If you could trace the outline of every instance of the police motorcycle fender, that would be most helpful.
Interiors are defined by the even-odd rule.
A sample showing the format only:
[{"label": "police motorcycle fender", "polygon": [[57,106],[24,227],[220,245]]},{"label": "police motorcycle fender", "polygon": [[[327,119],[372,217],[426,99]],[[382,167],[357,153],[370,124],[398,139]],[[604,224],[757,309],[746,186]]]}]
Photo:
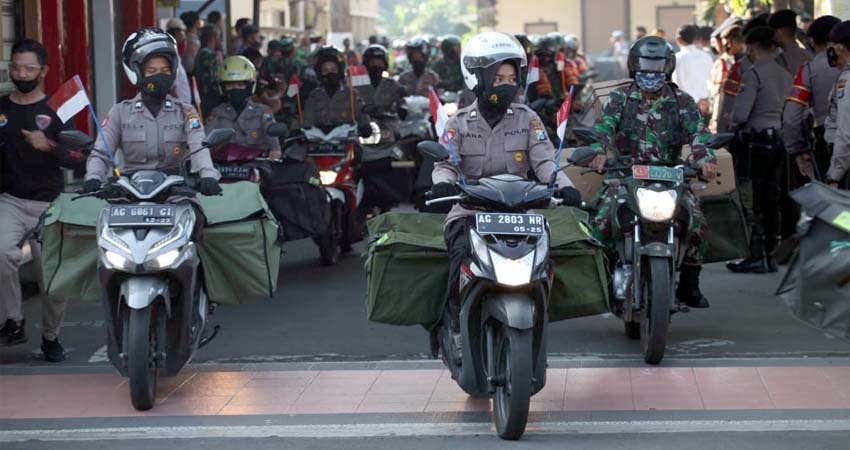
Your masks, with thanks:
[{"label": "police motorcycle fender", "polygon": [[[104,306],[108,316],[108,353],[110,361],[121,374],[128,377],[131,401],[136,410],[148,410],[155,404],[157,375],[175,376],[191,359],[195,352],[215,336],[217,329],[205,338],[208,314],[213,312],[203,285],[198,248],[193,239],[193,232],[198,218],[189,202],[173,202],[173,198],[194,198],[198,192],[197,180],[189,177],[185,166],[189,156],[204,149],[217,148],[229,142],[235,132],[231,129],[219,129],[209,132],[200,149],[185,156],[178,176],[155,170],[140,170],[129,176],[112,177],[96,192],[79,195],[75,199],[92,196],[106,200],[108,204],[101,212],[97,220],[98,269]],[[81,132],[67,132],[61,139],[65,144],[90,148],[94,140]],[[104,157],[94,150],[91,157]]]},{"label": "police motorcycle fender", "polygon": [[[525,430],[531,396],[543,388],[546,381],[546,341],[549,297],[552,287],[554,273],[549,254],[550,231],[544,216],[527,212],[534,208],[547,208],[561,203],[553,197],[555,187],[511,175],[499,175],[482,179],[476,185],[457,185],[461,193],[456,196],[427,200],[432,203],[459,202],[462,206],[479,211],[468,230],[472,251],[461,267],[460,282],[461,311],[460,324],[462,352],[459,356],[452,336],[449,313],[446,307],[434,334],[443,361],[461,388],[474,397],[488,396],[492,397],[493,417],[498,434],[505,439],[519,439]],[[437,142],[427,141],[416,146],[420,151],[437,161],[449,160],[447,149]]]},{"label": "police motorcycle fender", "polygon": [[[221,175],[220,183],[229,183],[241,181],[248,181],[260,184],[272,174],[268,164],[270,160],[266,157],[268,149],[250,147],[241,145],[229,144],[211,152],[211,156],[215,166]],[[284,136],[289,129],[284,123],[272,123],[266,128],[266,133],[271,136]]]},{"label": "police motorcycle fender", "polygon": [[[674,167],[634,165],[628,156],[606,162],[604,171],[614,175],[603,181],[612,206],[608,218],[613,236],[616,241],[616,260],[614,264],[610,305],[613,312],[624,321],[625,334],[632,339],[640,339],[644,361],[650,364],[659,364],[664,354],[671,313],[689,311],[676,301],[674,276],[685,255],[686,246],[680,243],[689,241],[688,226],[692,214],[684,200],[684,193],[692,189],[690,181],[699,175],[698,171],[686,163]],[[586,166],[597,156],[597,150],[590,147],[578,147],[568,159],[573,165]],[[735,136],[731,133],[719,133],[706,146],[715,149],[724,146]],[[574,132],[580,140],[593,141],[597,138],[593,130],[575,128]]]}]

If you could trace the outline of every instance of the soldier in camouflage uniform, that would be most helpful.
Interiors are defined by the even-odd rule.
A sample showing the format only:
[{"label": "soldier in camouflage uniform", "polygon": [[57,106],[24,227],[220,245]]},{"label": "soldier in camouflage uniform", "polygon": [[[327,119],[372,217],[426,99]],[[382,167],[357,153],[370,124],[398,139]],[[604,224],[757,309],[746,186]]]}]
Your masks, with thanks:
[{"label": "soldier in camouflage uniform", "polygon": [[258,88],[258,93],[264,93],[280,100],[281,106],[275,115],[277,122],[287,123],[297,116],[297,104],[295,98],[284,95],[288,87],[289,82],[293,75],[300,75],[302,67],[295,57],[294,38],[284,37],[277,41],[269,42],[269,54],[263,61],[260,71],[260,82]]},{"label": "soldier in camouflage uniform", "polygon": [[[615,156],[632,156],[634,164],[674,165],[680,162],[680,152],[683,145],[690,145],[695,167],[699,169],[705,179],[710,180],[716,176],[716,160],[712,150],[704,145],[710,138],[694,100],[669,82],[675,63],[675,54],[667,42],[661,38],[650,36],[637,41],[630,51],[628,61],[630,75],[636,82],[612,92],[593,128],[600,134],[600,142],[595,144],[600,153],[590,166],[602,170],[607,159],[607,150],[612,148]],[[692,238],[688,243],[677,290],[678,299],[691,307],[703,308],[710,306],[700,291],[698,279],[706,247],[704,240],[706,223],[697,198],[691,191],[685,190],[686,207],[691,213],[690,231]],[[594,221],[596,235],[611,250],[614,244],[610,228],[611,198],[603,191],[600,195],[600,207]]]},{"label": "soldier in camouflage uniform", "polygon": [[440,77],[433,71],[427,68],[428,60],[430,56],[430,46],[423,38],[413,38],[405,47],[408,60],[412,66],[412,70],[406,72],[401,75],[398,81],[405,89],[409,95],[425,96],[429,96],[429,88],[436,88],[440,81]]},{"label": "soldier in camouflage uniform", "polygon": [[440,45],[442,57],[431,64],[431,69],[439,75],[440,81],[437,85],[438,88],[449,91],[462,91],[464,88],[464,82],[460,60],[461,43],[459,37],[454,35],[449,35],[444,37]]},{"label": "soldier in camouflage uniform", "polygon": [[194,77],[195,77],[200,99],[202,113],[205,119],[213,109],[219,104],[224,102],[219,90],[219,84],[220,62],[216,49],[218,45],[219,34],[215,28],[211,26],[206,26],[201,29],[200,37],[201,39],[201,48],[196,55]]}]

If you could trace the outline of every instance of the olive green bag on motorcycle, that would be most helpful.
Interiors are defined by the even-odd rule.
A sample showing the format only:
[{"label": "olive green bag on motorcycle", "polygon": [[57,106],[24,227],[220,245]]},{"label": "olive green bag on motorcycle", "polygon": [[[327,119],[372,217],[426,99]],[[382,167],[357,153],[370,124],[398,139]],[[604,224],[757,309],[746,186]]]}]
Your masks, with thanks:
[{"label": "olive green bag on motorcycle", "polygon": [[[222,185],[223,195],[212,197],[198,196],[207,221],[199,248],[207,293],[211,301],[223,304],[238,304],[255,298],[271,296],[276,288],[280,259],[280,249],[277,243],[278,227],[259,191],[257,184],[246,182]],[[100,286],[97,274],[98,253],[96,235],[97,219],[106,202],[92,198],[70,201],[76,194],[63,193],[55,200],[48,211],[41,234],[42,248],[42,266],[46,294],[72,299],[95,302],[100,300]]]},{"label": "olive green bag on motorcycle", "polygon": [[[421,325],[429,329],[440,320],[447,296],[448,272],[448,257],[443,235],[445,215],[421,213],[387,213],[370,220],[368,224],[370,239],[365,255],[365,266],[368,277],[366,301],[367,316],[371,321],[395,325]],[[570,207],[541,211],[546,217],[551,229],[551,257],[555,266],[555,277],[550,298],[549,311],[550,322],[607,312],[607,283],[604,264],[603,249],[593,240],[585,224],[586,214]]]}]

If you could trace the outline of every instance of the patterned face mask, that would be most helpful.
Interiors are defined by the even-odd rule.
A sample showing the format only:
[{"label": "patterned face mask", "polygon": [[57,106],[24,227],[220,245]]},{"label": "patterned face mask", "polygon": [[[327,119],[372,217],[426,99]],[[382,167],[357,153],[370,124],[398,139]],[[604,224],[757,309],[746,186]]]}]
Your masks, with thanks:
[{"label": "patterned face mask", "polygon": [[663,87],[666,81],[666,74],[661,72],[642,72],[640,71],[635,74],[635,81],[639,89],[646,92],[657,92]]}]

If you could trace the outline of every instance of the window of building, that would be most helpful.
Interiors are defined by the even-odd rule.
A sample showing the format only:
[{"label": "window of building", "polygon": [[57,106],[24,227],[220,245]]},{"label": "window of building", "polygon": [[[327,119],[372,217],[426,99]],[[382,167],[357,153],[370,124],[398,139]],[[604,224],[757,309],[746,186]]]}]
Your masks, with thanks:
[{"label": "window of building", "polygon": [[280,27],[289,27],[289,24],[287,20],[287,11],[282,10],[278,10],[278,21],[277,25]]}]

